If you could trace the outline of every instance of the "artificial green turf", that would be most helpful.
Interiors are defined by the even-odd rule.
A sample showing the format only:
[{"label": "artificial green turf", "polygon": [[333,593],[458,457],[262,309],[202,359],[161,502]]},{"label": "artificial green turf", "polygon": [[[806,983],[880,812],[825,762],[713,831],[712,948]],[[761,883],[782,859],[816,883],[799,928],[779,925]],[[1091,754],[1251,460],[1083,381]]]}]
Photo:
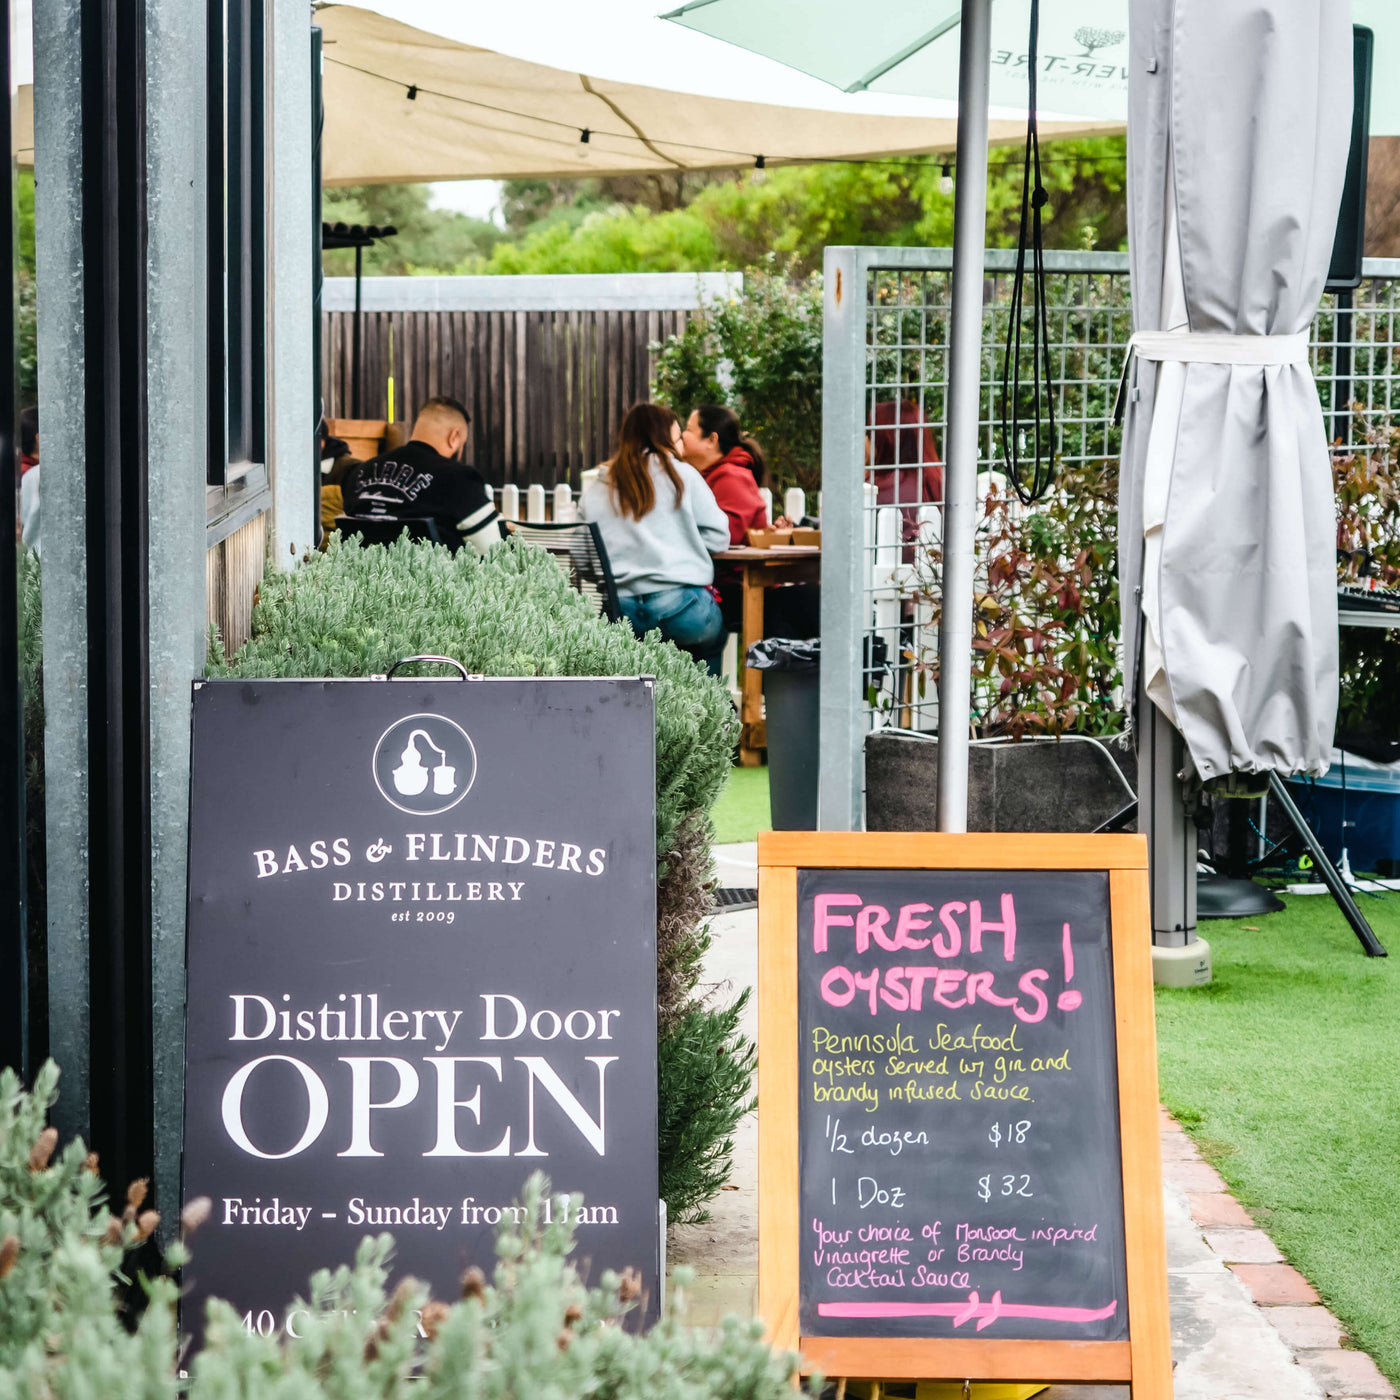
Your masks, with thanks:
[{"label": "artificial green turf", "polygon": [[1400,893],[1381,898],[1357,897],[1391,958],[1367,959],[1330,897],[1290,897],[1287,912],[1251,920],[1202,923],[1201,930],[1213,949],[1214,981],[1208,988],[1157,991],[1161,1097],[1287,1258],[1313,1284],[1358,1346],[1369,1352],[1392,1381],[1400,1381]]},{"label": "artificial green turf", "polygon": [[766,766],[755,768],[731,768],[728,781],[711,811],[716,830],[716,841],[720,843],[749,842],[756,840],[757,832],[771,830],[769,799],[768,770]]}]

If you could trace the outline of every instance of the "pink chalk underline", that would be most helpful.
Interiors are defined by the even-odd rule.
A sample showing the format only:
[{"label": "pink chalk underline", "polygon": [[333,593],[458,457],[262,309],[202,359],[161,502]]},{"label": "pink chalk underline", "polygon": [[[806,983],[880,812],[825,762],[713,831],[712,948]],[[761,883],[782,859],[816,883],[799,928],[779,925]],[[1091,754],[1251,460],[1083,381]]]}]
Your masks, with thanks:
[{"label": "pink chalk underline", "polygon": [[1106,1319],[1117,1311],[1117,1299],[1098,1309],[1002,1303],[999,1294],[990,1302],[980,1302],[974,1292],[966,1302],[930,1303],[870,1302],[831,1302],[818,1304],[818,1316],[827,1317],[862,1318],[949,1317],[954,1319],[954,1326],[960,1326],[975,1317],[980,1331],[999,1317],[1086,1323]]}]

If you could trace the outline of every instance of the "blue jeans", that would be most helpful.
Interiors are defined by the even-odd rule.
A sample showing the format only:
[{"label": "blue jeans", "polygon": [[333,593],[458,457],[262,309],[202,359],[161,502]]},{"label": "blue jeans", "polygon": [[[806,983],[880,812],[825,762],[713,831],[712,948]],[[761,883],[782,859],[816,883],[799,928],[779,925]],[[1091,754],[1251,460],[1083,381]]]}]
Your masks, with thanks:
[{"label": "blue jeans", "polygon": [[719,676],[725,635],[720,607],[708,589],[698,586],[678,586],[640,595],[620,597],[619,602],[623,615],[639,638],[654,630],[704,664],[710,675]]}]

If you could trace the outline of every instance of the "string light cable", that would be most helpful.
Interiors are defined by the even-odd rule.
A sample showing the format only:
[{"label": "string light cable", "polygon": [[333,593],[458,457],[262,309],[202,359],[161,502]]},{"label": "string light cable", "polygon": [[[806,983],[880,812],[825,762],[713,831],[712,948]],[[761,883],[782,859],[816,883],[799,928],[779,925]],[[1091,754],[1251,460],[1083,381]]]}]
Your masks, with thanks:
[{"label": "string light cable", "polygon": [[[646,145],[648,139],[632,131],[624,132],[584,126],[531,112],[524,112],[408,82],[326,55],[324,61],[402,89],[407,100],[415,101],[426,96],[521,120],[528,121],[569,133],[568,139],[557,142],[562,145],[589,144],[594,137]],[[942,180],[952,179],[956,167],[937,151],[925,156],[854,159],[826,156],[794,156],[772,155],[657,137],[650,139],[663,146],[710,155],[734,157],[734,165],[764,170],[770,162],[781,164],[845,164],[918,170],[940,169]],[[1038,141],[1036,147],[1037,170],[1042,166],[1065,165],[1084,167],[1126,163],[1126,153],[1039,157]],[[988,161],[989,169],[1012,168],[1022,165],[1026,157],[1019,155],[1007,159]],[[550,140],[542,135],[534,139]]]}]

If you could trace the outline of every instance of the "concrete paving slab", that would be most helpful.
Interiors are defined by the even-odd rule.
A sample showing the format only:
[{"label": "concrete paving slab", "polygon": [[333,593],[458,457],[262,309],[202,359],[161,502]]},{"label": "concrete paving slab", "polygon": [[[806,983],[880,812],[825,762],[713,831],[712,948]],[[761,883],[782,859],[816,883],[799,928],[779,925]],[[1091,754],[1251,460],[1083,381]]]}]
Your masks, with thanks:
[{"label": "concrete paving slab", "polygon": [[1225,1269],[1225,1263],[1208,1245],[1201,1230],[1192,1217],[1184,1194],[1167,1186],[1164,1195],[1164,1208],[1166,1227],[1168,1269],[1170,1274],[1201,1272],[1220,1275]]},{"label": "concrete paving slab", "polygon": [[1187,1198],[1190,1212],[1196,1223],[1204,1229],[1217,1228],[1253,1228],[1255,1222],[1245,1209],[1229,1193],[1188,1193]]},{"label": "concrete paving slab", "polygon": [[1283,1257],[1268,1235],[1258,1228],[1206,1229],[1204,1236],[1206,1243],[1220,1258],[1229,1263],[1242,1263],[1265,1264],[1283,1262]]},{"label": "concrete paving slab", "polygon": [[1340,1348],[1343,1336],[1340,1322],[1325,1308],[1318,1305],[1306,1306],[1281,1306],[1268,1308],[1265,1315],[1290,1347],[1296,1350]]},{"label": "concrete paving slab", "polygon": [[[756,1310],[757,1246],[757,1119],[752,1113],[740,1122],[735,1134],[735,1153],[729,1182],[738,1189],[722,1191],[710,1207],[711,1220],[702,1224],[674,1226],[668,1234],[667,1266],[686,1265],[695,1270],[695,1282],[687,1292],[687,1319],[694,1325],[716,1325],[727,1315],[752,1316]],[[712,941],[704,966],[704,981],[714,985],[716,997],[727,1002],[757,982],[757,914],[752,910],[715,916],[710,925]],[[751,1038],[757,1034],[756,1000],[751,996],[740,1027]],[[752,873],[733,882],[736,887],[752,887],[755,881]],[[731,866],[742,873],[742,864]]]},{"label": "concrete paving slab", "polygon": [[1224,1270],[1217,1274],[1172,1272],[1169,1281],[1172,1321],[1173,1355],[1177,1363],[1174,1375],[1175,1400],[1319,1400],[1323,1392],[1314,1377],[1294,1361],[1293,1355],[1236,1278]]},{"label": "concrete paving slab", "polygon": [[1369,1355],[1360,1351],[1341,1349],[1329,1349],[1302,1353],[1300,1358],[1302,1365],[1313,1375],[1328,1397],[1393,1397],[1396,1393]]},{"label": "concrete paving slab", "polygon": [[1221,1177],[1212,1167],[1200,1160],[1166,1160],[1163,1164],[1164,1181],[1181,1192],[1204,1193],[1222,1193],[1227,1189]]},{"label": "concrete paving slab", "polygon": [[1173,1133],[1163,1132],[1162,1137],[1162,1154],[1164,1162],[1171,1161],[1199,1161],[1199,1155],[1193,1143],[1184,1133]]},{"label": "concrete paving slab", "polygon": [[1298,1272],[1287,1264],[1237,1264],[1229,1266],[1249,1291],[1255,1302],[1262,1306],[1317,1304],[1320,1300],[1316,1292]]},{"label": "concrete paving slab", "polygon": [[714,848],[717,875],[721,886],[731,888],[755,888],[757,883],[757,842],[720,845]]}]

